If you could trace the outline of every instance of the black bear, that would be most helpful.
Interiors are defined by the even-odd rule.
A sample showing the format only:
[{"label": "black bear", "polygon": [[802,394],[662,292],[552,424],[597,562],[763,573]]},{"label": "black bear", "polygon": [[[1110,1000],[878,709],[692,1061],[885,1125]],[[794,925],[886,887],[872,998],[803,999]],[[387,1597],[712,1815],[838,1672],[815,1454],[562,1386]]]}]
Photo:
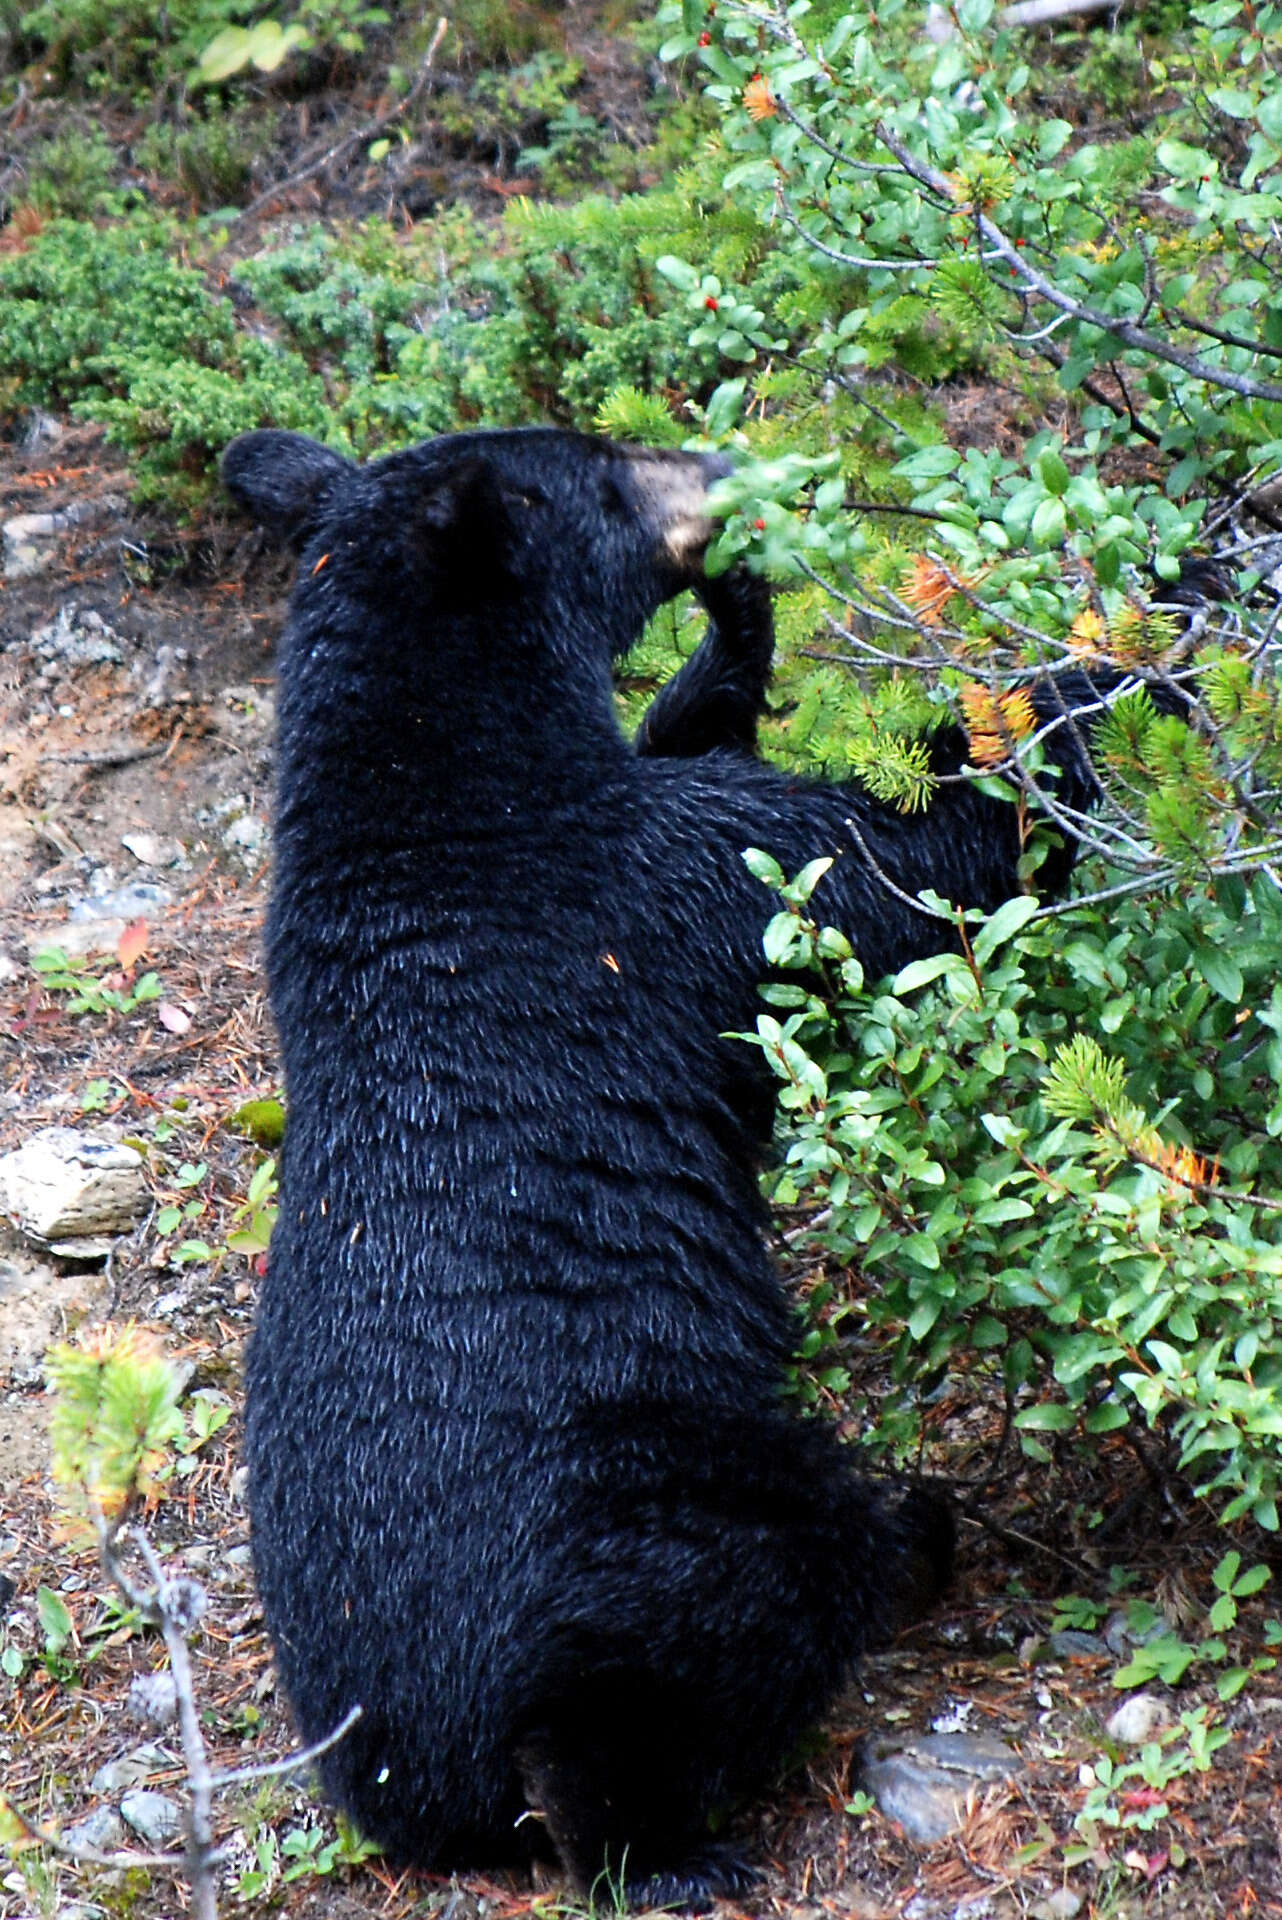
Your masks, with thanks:
[{"label": "black bear", "polygon": [[223,474],[235,499],[302,551],[279,667],[279,767],[268,969],[290,1109],[279,1215],[249,1364],[247,1444],[256,1571],[284,1686],[305,1739],[322,1739],[358,1704],[362,1717],[319,1763],[324,1786],[395,1861],[448,1869],[527,1859],[549,1840],[581,1891],[608,1870],[629,1900],[697,1904],[747,1884],[743,1862],[709,1836],[709,1815],[760,1787],[833,1695],[859,1652],[929,1602],[947,1575],[952,1527],[941,1501],[857,1478],[832,1431],[780,1400],[795,1324],[765,1246],[756,1171],[770,1103],[756,1052],[724,1036],[753,1023],[770,899],[740,857],[758,844],[793,871],[818,854],[841,854],[817,898],[876,974],[936,946],[939,928],[912,906],[919,886],[988,906],[1016,891],[1016,810],[957,782],[922,817],[904,819],[859,791],[792,779],[751,757],[771,648],[765,592],[742,575],[703,588],[715,618],[703,646],[652,708],[636,749],[616,725],[610,667],[661,603],[698,577],[714,458],[631,449],[560,430],[449,435],[358,468],[298,434],[255,432],[230,445]]}]

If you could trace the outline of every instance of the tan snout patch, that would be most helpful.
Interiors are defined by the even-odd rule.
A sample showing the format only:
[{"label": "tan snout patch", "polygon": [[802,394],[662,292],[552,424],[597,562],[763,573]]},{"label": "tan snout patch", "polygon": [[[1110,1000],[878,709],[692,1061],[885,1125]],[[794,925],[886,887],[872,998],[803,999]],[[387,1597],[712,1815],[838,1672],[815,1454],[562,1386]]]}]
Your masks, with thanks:
[{"label": "tan snout patch", "polygon": [[630,473],[643,509],[647,513],[667,557],[684,570],[696,569],[712,537],[715,528],[706,511],[707,478],[696,456],[651,454],[635,456],[630,463]]}]

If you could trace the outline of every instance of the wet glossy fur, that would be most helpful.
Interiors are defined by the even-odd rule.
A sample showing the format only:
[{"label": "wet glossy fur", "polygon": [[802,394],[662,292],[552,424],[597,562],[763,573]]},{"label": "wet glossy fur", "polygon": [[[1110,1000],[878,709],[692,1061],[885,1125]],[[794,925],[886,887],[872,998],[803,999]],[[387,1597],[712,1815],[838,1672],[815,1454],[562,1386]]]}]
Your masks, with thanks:
[{"label": "wet glossy fur", "polygon": [[230,448],[224,473],[241,503],[303,548],[280,664],[280,761],[268,961],[290,1111],[280,1213],[251,1356],[247,1437],[256,1568],[284,1685],[305,1740],[323,1737],[359,1702],[363,1718],[320,1765],[325,1788],[394,1859],[442,1868],[491,1866],[551,1841],[579,1885],[625,1868],[631,1897],[700,1901],[747,1883],[743,1866],[708,1843],[708,1814],[761,1787],[868,1646],[930,1600],[947,1573],[951,1527],[940,1503],[857,1478],[828,1427],[796,1417],[779,1394],[796,1327],[765,1246],[755,1171],[771,1099],[753,1051],[722,1036],[753,1024],[769,897],[742,865],[745,846],[765,846],[791,871],[820,853],[840,856],[820,901],[876,974],[936,946],[938,927],[885,889],[869,850],[909,895],[925,884],[966,903],[993,904],[1015,890],[1015,811],[960,784],[908,821],[854,790],[790,779],[751,757],[770,656],[768,601],[753,583],[734,578],[707,592],[715,621],[703,651],[651,712],[636,752],[614,720],[609,666],[685,576],[665,548],[663,457],[641,485],[623,450],[567,433],[456,435],[357,470],[294,435],[250,435]]}]

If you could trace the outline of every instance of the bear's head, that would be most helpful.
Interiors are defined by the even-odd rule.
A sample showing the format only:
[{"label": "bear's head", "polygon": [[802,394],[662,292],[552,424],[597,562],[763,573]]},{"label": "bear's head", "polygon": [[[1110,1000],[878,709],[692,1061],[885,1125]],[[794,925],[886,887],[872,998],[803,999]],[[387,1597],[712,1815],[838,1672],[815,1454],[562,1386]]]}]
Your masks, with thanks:
[{"label": "bear's head", "polygon": [[567,430],[538,428],[450,433],[359,467],[302,434],[267,429],[238,437],[225,451],[221,473],[232,496],[271,532],[302,550],[296,615],[306,618],[310,581],[330,601],[345,584],[368,613],[394,612],[406,640],[416,626],[442,616],[461,617],[474,626],[507,625],[515,612],[527,634],[535,624],[562,631],[587,629],[615,655],[627,649],[658,605],[697,580],[712,528],[706,504],[708,486],[730,469],[724,457],[631,447]]}]

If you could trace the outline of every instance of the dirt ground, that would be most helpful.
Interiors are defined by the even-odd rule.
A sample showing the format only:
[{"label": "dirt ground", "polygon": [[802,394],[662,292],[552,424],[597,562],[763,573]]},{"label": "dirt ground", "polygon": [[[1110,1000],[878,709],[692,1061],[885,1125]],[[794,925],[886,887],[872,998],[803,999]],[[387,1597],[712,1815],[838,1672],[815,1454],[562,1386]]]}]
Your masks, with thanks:
[{"label": "dirt ground", "polygon": [[[273,639],[282,615],[287,566],[230,519],[185,536],[130,515],[126,476],[92,429],[44,424],[38,445],[0,455],[0,519],[77,507],[80,523],[38,542],[42,569],[0,589],[0,1047],[0,1151],[48,1124],[78,1124],[144,1145],[156,1206],[178,1198],[198,1211],[166,1240],[153,1213],[102,1262],[74,1264],[35,1250],[9,1229],[0,1243],[0,1593],[10,1642],[27,1656],[21,1679],[0,1678],[0,1779],[26,1812],[65,1829],[102,1803],[89,1783],[98,1767],[146,1737],[127,1705],[130,1680],[165,1665],[160,1641],[111,1623],[96,1563],[65,1546],[48,1484],[42,1356],[50,1341],[104,1319],[139,1318],[192,1370],[188,1388],[224,1396],[233,1413],[151,1517],[157,1543],[208,1586],[211,1608],[194,1647],[207,1732],[221,1764],[280,1755],[290,1743],[252,1590],[238,1453],[239,1369],[254,1304],[254,1262],[220,1250],[242,1204],[256,1153],[226,1122],[245,1102],[279,1087],[260,964],[270,785]],[[744,1840],[766,1867],[752,1915],[939,1916],[1282,1915],[1282,1683],[1265,1671],[1222,1707],[1208,1678],[1163,1693],[1176,1713],[1208,1705],[1231,1737],[1210,1768],[1164,1787],[1169,1813],[1152,1829],[1103,1830],[1090,1859],[1064,1864],[1101,1755],[1128,1757],[1101,1730],[1118,1703],[1115,1652],[1094,1634],[1073,1645],[1047,1640],[1053,1594],[1106,1594],[1108,1553],[1088,1543],[1081,1517],[1103,1496],[1114,1508],[1098,1533],[1176,1624],[1204,1614],[1218,1543],[1208,1517],[1127,1463],[1095,1485],[1076,1468],[993,1467],[995,1416],[962,1406],[939,1422],[963,1510],[959,1584],[947,1608],[891,1652],[869,1662],[812,1754],[745,1823]],[[227,1908],[316,1915],[440,1913],[452,1920],[497,1920],[561,1905],[558,1885],[394,1877],[375,1860],[239,1894],[256,1841],[322,1820],[300,1786],[278,1786],[220,1809],[229,1854]],[[961,1829],[933,1845],[911,1842],[895,1820],[854,1800],[867,1739],[938,1727],[997,1737],[1012,1749],[1011,1777],[975,1784]],[[181,1892],[162,1876],[34,1866],[27,1855],[0,1858],[0,1914],[165,1915],[181,1911]],[[145,921],[147,953],[127,976],[109,957],[94,964],[107,986],[155,969],[162,996],[129,1012],[72,1015],[31,969],[31,956],[55,945],[113,951],[126,926]],[[59,1663],[41,1663],[35,1594],[52,1587],[71,1613],[79,1643]],[[1246,1659],[1259,1653],[1263,1601],[1244,1611]],[[215,1249],[215,1258],[175,1259],[184,1232]],[[149,1785],[171,1791],[182,1778],[163,1758]]]}]

